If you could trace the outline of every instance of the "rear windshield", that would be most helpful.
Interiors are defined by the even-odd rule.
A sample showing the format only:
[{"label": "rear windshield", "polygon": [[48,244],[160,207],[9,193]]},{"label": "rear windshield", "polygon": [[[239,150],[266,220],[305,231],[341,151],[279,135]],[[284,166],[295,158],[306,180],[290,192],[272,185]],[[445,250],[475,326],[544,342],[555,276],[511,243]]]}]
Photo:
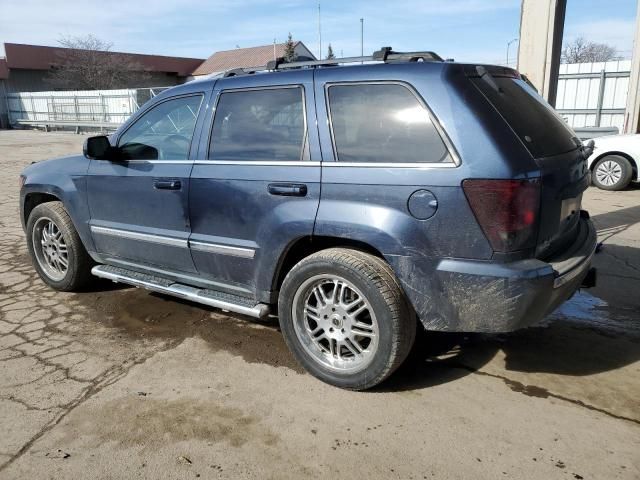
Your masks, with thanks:
[{"label": "rear windshield", "polygon": [[530,152],[534,158],[546,157],[574,150],[578,145],[575,134],[565,122],[541,96],[529,85],[523,80],[512,75],[502,75],[490,72],[483,67],[476,67],[471,76],[473,82],[503,117]]}]

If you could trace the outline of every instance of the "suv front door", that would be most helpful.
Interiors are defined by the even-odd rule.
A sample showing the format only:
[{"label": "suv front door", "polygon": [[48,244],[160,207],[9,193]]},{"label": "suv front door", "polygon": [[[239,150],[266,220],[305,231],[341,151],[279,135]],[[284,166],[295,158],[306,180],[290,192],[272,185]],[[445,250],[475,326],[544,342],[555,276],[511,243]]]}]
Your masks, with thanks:
[{"label": "suv front door", "polygon": [[320,197],[320,154],[313,96],[313,71],[307,70],[266,76],[246,75],[218,80],[211,97],[216,98],[213,118],[209,120],[209,138],[203,134],[200,145],[199,160],[195,161],[191,179],[190,212],[192,231],[190,246],[197,271],[206,278],[220,283],[220,289],[247,296],[256,296],[258,301],[270,301],[273,275],[282,252],[298,238],[311,237]]},{"label": "suv front door", "polygon": [[92,236],[97,249],[107,263],[119,264],[126,267],[158,267],[187,272],[196,271],[187,245],[190,231],[188,211],[189,176],[192,166],[190,156],[191,144],[205,93],[195,93],[161,100],[149,107],[135,119],[117,139],[118,155],[112,161],[92,160],[88,172],[88,201],[91,215],[90,226]]}]

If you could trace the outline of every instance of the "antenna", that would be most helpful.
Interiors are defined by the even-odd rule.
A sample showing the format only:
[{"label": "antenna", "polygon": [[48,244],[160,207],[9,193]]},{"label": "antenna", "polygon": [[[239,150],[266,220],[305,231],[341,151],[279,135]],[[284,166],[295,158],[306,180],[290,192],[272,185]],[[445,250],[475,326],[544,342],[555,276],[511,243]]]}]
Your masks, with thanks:
[{"label": "antenna", "polygon": [[364,57],[363,38],[364,38],[364,18],[360,18],[361,30],[361,57]]},{"label": "antenna", "polygon": [[318,6],[318,28],[319,48],[319,52],[318,59],[321,60],[322,58],[322,45],[321,24],[321,5],[319,1]]}]

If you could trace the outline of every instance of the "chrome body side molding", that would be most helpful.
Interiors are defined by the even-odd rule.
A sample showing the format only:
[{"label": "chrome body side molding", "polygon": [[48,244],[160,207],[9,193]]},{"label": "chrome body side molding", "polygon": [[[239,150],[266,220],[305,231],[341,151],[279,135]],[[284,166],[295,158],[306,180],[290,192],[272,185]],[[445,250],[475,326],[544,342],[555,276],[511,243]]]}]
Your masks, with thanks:
[{"label": "chrome body side molding", "polygon": [[255,249],[198,241],[189,240],[159,235],[138,232],[101,226],[91,225],[91,231],[97,234],[106,235],[115,237],[148,242],[165,245],[186,248],[188,247],[194,250],[203,252],[234,256],[244,258],[253,259],[255,255]]},{"label": "chrome body side molding", "polygon": [[239,257],[252,259],[255,255],[255,250],[251,248],[247,248],[224,245],[190,240],[189,243],[189,247],[193,250],[212,253],[235,256]]}]

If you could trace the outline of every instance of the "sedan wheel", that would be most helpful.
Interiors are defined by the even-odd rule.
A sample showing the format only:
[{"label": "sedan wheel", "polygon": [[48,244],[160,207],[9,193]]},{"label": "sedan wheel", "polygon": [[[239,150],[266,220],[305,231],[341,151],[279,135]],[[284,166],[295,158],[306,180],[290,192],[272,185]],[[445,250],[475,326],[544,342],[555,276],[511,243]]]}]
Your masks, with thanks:
[{"label": "sedan wheel", "polygon": [[592,181],[598,187],[605,190],[621,190],[625,188],[631,180],[633,172],[629,161],[624,157],[617,155],[607,155],[598,161],[594,168],[592,175]]},{"label": "sedan wheel", "polygon": [[600,164],[596,170],[596,177],[599,182],[604,185],[608,186],[612,186],[616,184],[620,181],[622,174],[622,169],[618,163],[610,160],[604,162]]}]

